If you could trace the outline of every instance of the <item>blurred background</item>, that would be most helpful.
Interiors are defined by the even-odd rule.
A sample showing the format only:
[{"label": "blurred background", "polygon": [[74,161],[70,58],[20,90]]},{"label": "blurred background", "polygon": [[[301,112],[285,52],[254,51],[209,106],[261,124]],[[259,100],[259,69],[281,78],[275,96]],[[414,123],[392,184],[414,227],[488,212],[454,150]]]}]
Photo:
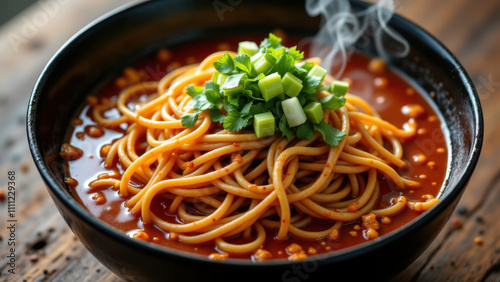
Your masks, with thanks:
[{"label": "blurred background", "polygon": [[[76,32],[100,16],[120,6],[139,1],[123,0],[18,0],[12,1],[0,0],[0,280],[23,281],[120,281],[89,254],[68,228],[54,206],[31,159],[25,132],[25,115],[30,93],[40,73],[53,54]],[[500,104],[500,0],[394,0],[395,12],[413,21],[434,35],[452,51],[467,70],[476,86],[483,107],[485,122],[485,132],[482,156],[474,175],[457,209],[448,224],[428,250],[407,269],[397,277],[394,281],[500,281],[500,204],[500,172],[498,162],[500,158],[500,147],[497,140],[500,132],[500,112],[497,108]],[[16,231],[16,274],[7,273],[7,207],[5,195],[8,172],[14,172],[16,176],[16,218],[18,223]]]}]

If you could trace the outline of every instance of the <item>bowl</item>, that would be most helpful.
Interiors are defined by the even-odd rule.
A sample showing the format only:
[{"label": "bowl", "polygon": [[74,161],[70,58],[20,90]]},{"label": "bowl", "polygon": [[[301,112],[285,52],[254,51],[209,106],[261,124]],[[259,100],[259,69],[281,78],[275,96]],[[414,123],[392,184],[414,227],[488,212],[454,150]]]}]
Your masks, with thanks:
[{"label": "bowl", "polygon": [[[301,36],[310,36],[318,31],[320,19],[307,16],[303,3],[299,1],[180,1],[154,1],[121,8],[93,22],[73,37],[57,52],[44,69],[33,90],[27,113],[27,132],[32,156],[54,202],[65,221],[87,249],[104,265],[123,279],[130,280],[214,281],[223,279],[247,281],[258,279],[291,281],[314,280],[320,277],[368,279],[389,279],[403,270],[417,258],[435,238],[454,210],[477,163],[483,138],[483,119],[478,96],[467,73],[454,56],[437,40],[418,26],[395,14],[389,21],[389,26],[406,37],[412,48],[405,58],[391,58],[389,64],[428,93],[434,93],[430,99],[441,114],[449,131],[451,155],[446,182],[440,194],[440,203],[405,226],[381,238],[354,247],[323,255],[314,256],[302,261],[274,260],[260,263],[244,260],[229,259],[222,261],[212,261],[206,258],[132,239],[95,218],[74,199],[64,182],[64,165],[59,153],[72,117],[89,93],[104,80],[121,69],[161,46],[170,46],[190,40],[248,32],[261,32],[263,35],[277,27]],[[355,1],[351,3],[353,10],[366,9],[369,4]],[[373,44],[358,46],[362,52],[369,54],[374,52]]]}]

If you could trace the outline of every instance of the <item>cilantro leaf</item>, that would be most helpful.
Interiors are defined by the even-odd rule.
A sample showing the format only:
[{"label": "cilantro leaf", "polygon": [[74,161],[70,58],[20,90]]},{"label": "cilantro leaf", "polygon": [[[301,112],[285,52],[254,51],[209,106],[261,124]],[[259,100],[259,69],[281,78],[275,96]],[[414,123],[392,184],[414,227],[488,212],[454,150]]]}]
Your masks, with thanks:
[{"label": "cilantro leaf", "polygon": [[206,95],[199,95],[195,97],[194,97],[190,103],[192,108],[196,110],[202,111],[205,110],[210,109],[214,104],[208,100]]},{"label": "cilantro leaf", "polygon": [[284,114],[283,109],[281,104],[281,100],[277,99],[275,99],[276,101],[276,106],[275,104],[276,108],[275,109],[277,116],[284,116]]},{"label": "cilantro leaf", "polygon": [[235,57],[235,64],[236,68],[244,72],[250,76],[252,76],[253,67],[250,60],[250,56],[247,56],[249,55],[243,53],[236,56]]},{"label": "cilantro leaf", "polygon": [[226,116],[221,113],[219,109],[211,109],[209,113],[209,117],[211,118],[213,122],[219,123],[223,123]]},{"label": "cilantro leaf", "polygon": [[250,112],[251,106],[252,108],[253,101],[251,101],[246,104],[245,105],[242,109],[241,112],[242,115],[248,115]]},{"label": "cilantro leaf", "polygon": [[219,60],[213,63],[214,67],[220,72],[227,75],[233,74],[237,72],[235,69],[235,63],[234,58],[230,56],[228,52],[227,51],[224,55],[219,58]]},{"label": "cilantro leaf", "polygon": [[282,132],[282,136],[286,136],[287,139],[289,139],[293,134],[294,133],[292,129],[290,128],[284,115],[281,116],[281,117],[278,125],[281,132]]},{"label": "cilantro leaf", "polygon": [[200,111],[196,111],[191,113],[182,115],[180,119],[181,119],[181,123],[183,127],[189,128],[195,125],[195,124],[198,119],[198,118]]},{"label": "cilantro leaf", "polygon": [[253,116],[257,114],[266,112],[265,104],[263,103],[258,103],[251,106],[249,114]]},{"label": "cilantro leaf", "polygon": [[218,92],[220,91],[219,86],[217,83],[211,81],[207,81],[205,84],[204,90],[206,91],[208,90],[212,90]]},{"label": "cilantro leaf", "polygon": [[208,101],[213,105],[211,106],[218,104],[220,101],[221,96],[220,93],[213,90],[208,90],[210,91],[205,91],[204,93],[206,97],[207,101]]},{"label": "cilantro leaf", "polygon": [[186,91],[189,96],[193,98],[202,92],[203,92],[203,87],[199,86],[196,86],[192,84],[191,84],[187,86]]},{"label": "cilantro leaf", "polygon": [[286,54],[286,48],[282,47],[276,49],[271,47],[269,48],[265,51],[269,53],[276,59],[277,59],[282,56]]},{"label": "cilantro leaf", "polygon": [[228,113],[234,110],[237,110],[236,106],[233,105],[229,103],[225,103],[224,106],[224,110]]},{"label": "cilantro leaf", "polygon": [[346,135],[344,132],[337,129],[327,124],[323,121],[319,123],[314,125],[314,129],[320,132],[325,142],[329,144],[331,146],[337,146],[338,144]]},{"label": "cilantro leaf", "polygon": [[310,95],[316,94],[318,88],[321,83],[321,79],[315,76],[306,76],[304,80],[303,81],[303,87],[301,91]]},{"label": "cilantro leaf", "polygon": [[304,61],[297,64],[299,65],[297,67],[301,68],[307,72],[308,72],[314,67],[314,63],[308,61]]},{"label": "cilantro leaf", "polygon": [[337,110],[338,109],[345,105],[346,101],[345,97],[341,95],[335,94],[331,94],[321,99],[320,102],[322,105],[323,109]]},{"label": "cilantro leaf", "polygon": [[278,72],[282,78],[287,72],[290,72],[294,67],[295,69],[295,64],[294,66],[295,61],[292,56],[288,55],[282,55],[277,59],[276,63],[271,70],[270,73]]},{"label": "cilantro leaf", "polygon": [[201,93],[204,94],[206,96],[206,100],[210,102],[213,105],[215,105],[219,103],[221,98],[219,87],[216,83],[210,81],[205,84],[205,88],[203,92]]},{"label": "cilantro leaf", "polygon": [[290,72],[298,78],[302,80],[307,76],[308,71],[300,67],[296,67],[298,66],[296,64],[292,71]]},{"label": "cilantro leaf", "polygon": [[231,89],[238,87],[239,84],[242,79],[246,74],[244,73],[238,73],[240,74],[235,74],[228,76],[224,83],[221,87],[222,90]]},{"label": "cilantro leaf", "polygon": [[236,110],[232,110],[234,111],[229,112],[227,116],[224,118],[224,122],[223,124],[224,128],[230,131],[231,132],[236,132],[240,130],[245,127],[248,123],[251,117],[250,115],[242,116],[240,112]]},{"label": "cilantro leaf", "polygon": [[235,106],[236,107],[238,107],[240,102],[240,98],[241,94],[239,93],[232,93],[226,96],[225,96],[227,100],[228,103]]},{"label": "cilantro leaf", "polygon": [[310,122],[306,122],[296,127],[296,137],[302,139],[310,139],[312,138],[314,134],[314,130],[312,125]]},{"label": "cilantro leaf", "polygon": [[302,60],[304,56],[304,52],[297,50],[297,46],[292,46],[294,47],[289,48],[287,52],[289,55],[293,57],[295,61]]},{"label": "cilantro leaf", "polygon": [[272,48],[276,49],[282,47],[281,43],[282,39],[279,37],[278,37],[272,33],[269,33],[269,36],[261,42],[260,47],[260,51],[264,52],[266,49],[271,47]]}]

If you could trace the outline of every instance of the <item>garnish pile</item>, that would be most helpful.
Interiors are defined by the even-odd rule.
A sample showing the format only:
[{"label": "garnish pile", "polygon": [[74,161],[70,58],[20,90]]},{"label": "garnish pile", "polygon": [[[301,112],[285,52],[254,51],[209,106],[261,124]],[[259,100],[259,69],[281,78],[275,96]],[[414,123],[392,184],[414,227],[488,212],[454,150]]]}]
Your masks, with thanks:
[{"label": "garnish pile", "polygon": [[[227,52],[213,65],[217,71],[211,81],[207,81],[204,86],[189,85],[186,92],[192,97],[191,106],[194,111],[181,117],[182,126],[192,127],[196,122],[200,113],[209,110],[209,115],[213,122],[222,123],[224,128],[232,132],[236,132],[246,127],[253,126],[256,135],[260,138],[274,135],[277,130],[289,139],[294,133],[298,139],[311,139],[315,130],[320,132],[325,142],[332,146],[336,146],[344,138],[345,133],[329,125],[323,121],[323,110],[337,110],[345,104],[345,97],[348,87],[347,83],[340,81],[335,81],[327,88],[322,83],[327,71],[321,67],[310,62],[302,61],[305,54],[294,47],[288,48],[281,45],[281,39],[270,32],[268,39],[264,39],[259,46],[254,42],[246,41],[239,43],[238,54],[233,57]],[[318,94],[322,89],[332,93],[318,101]]]}]

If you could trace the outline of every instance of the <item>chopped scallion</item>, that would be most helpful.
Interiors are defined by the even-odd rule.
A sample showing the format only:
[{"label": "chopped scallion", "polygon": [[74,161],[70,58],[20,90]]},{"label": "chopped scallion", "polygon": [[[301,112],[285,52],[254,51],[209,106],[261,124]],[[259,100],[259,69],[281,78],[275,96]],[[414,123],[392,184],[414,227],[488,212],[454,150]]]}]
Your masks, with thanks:
[{"label": "chopped scallion", "polygon": [[281,103],[283,110],[285,116],[289,126],[294,127],[299,125],[303,123],[307,120],[307,118],[303,110],[297,97],[293,97],[282,101]]},{"label": "chopped scallion", "polygon": [[323,110],[321,103],[317,102],[312,102],[310,103],[304,107],[304,111],[308,119],[314,124],[318,124],[322,120],[324,115]]},{"label": "chopped scallion", "polygon": [[349,86],[348,82],[336,80],[329,86],[328,91],[329,92],[333,94],[337,94],[343,96],[347,93]]},{"label": "chopped scallion", "polygon": [[255,64],[255,62],[261,58],[262,58],[263,54],[264,53],[258,52],[257,53],[251,56],[250,59],[251,63],[254,64]]},{"label": "chopped scallion", "polygon": [[319,78],[321,82],[322,82],[327,72],[325,69],[317,65],[316,65],[309,71],[308,76],[313,76]]},{"label": "chopped scallion", "polygon": [[288,72],[284,75],[284,76],[282,80],[283,88],[285,94],[291,97],[294,97],[298,95],[303,87],[302,82],[301,80],[292,74]]},{"label": "chopped scallion", "polygon": [[266,102],[267,101],[268,101],[275,97],[279,96],[283,94],[283,88],[281,78],[279,74],[278,73],[274,73],[265,77],[258,81],[258,86],[261,93]]},{"label": "chopped scallion", "polygon": [[275,120],[273,114],[270,112],[267,112],[263,113],[257,114],[254,116],[254,120],[253,122],[255,134],[256,134],[258,138],[266,137],[274,135],[275,131]]},{"label": "chopped scallion", "polygon": [[239,43],[238,48],[238,54],[243,54],[243,53],[248,55],[251,56],[255,54],[259,51],[259,47],[258,46],[255,42],[249,41],[243,41]]},{"label": "chopped scallion", "polygon": [[226,80],[228,76],[224,74],[217,72],[216,72],[213,77],[212,81],[220,86],[222,86]]}]

